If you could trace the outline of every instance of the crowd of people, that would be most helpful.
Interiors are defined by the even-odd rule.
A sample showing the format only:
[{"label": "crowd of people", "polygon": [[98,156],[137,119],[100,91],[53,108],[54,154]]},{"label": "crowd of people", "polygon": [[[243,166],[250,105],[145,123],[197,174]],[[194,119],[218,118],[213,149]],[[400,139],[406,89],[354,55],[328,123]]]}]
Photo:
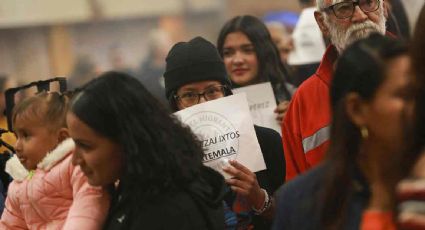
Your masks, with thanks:
[{"label": "crowd of people", "polygon": [[[2,168],[11,178],[2,176],[1,181],[5,186],[0,194],[0,209],[4,203],[0,221],[0,229],[207,229],[212,230],[229,229],[360,229],[364,230],[425,229],[425,52],[425,5],[421,11],[412,38],[402,38],[385,27],[390,10],[384,0],[363,0],[351,1],[317,0],[314,17],[325,39],[330,42],[316,71],[296,89],[289,75],[288,65],[281,60],[280,53],[265,24],[255,16],[244,15],[231,18],[221,29],[216,44],[198,36],[188,41],[174,44],[163,61],[165,65],[164,78],[166,104],[156,97],[144,86],[143,77],[117,71],[109,71],[82,85],[72,85],[73,91],[50,91],[40,87],[35,95],[27,96],[16,103],[7,115],[16,138],[15,152]],[[266,169],[254,172],[238,160],[229,160],[223,169],[225,176],[204,164],[203,157],[205,150],[196,134],[173,113],[195,107],[201,104],[233,97],[232,89],[270,82],[277,106],[273,109],[276,122],[282,127],[282,135],[270,128],[253,125]],[[1,86],[7,84],[1,78]]]}]

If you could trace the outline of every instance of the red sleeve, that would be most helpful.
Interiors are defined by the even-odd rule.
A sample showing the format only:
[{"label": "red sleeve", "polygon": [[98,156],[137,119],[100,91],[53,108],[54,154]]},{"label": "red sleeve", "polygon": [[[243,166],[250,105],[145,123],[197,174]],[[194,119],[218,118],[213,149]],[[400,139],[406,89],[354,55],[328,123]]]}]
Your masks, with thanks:
[{"label": "red sleeve", "polygon": [[381,211],[374,211],[370,210],[372,211],[364,211],[361,222],[360,229],[361,230],[397,230],[396,225],[393,218],[393,213],[388,211],[387,212]]},{"label": "red sleeve", "polygon": [[290,104],[283,123],[282,126],[282,135],[286,165],[286,181],[288,181],[295,177],[299,174],[305,171],[309,168],[304,151],[302,143],[302,137],[300,127],[300,105],[299,107],[300,100],[299,95],[300,94],[296,93],[293,98]]}]

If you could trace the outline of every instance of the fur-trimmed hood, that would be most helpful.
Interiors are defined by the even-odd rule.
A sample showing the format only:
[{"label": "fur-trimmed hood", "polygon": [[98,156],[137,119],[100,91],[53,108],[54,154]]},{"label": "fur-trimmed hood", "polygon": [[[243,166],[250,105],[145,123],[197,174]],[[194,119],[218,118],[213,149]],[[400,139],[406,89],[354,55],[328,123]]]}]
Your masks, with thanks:
[{"label": "fur-trimmed hood", "polygon": [[[48,153],[46,155],[37,165],[37,168],[43,170],[48,171],[59,162],[67,156],[73,151],[75,147],[75,143],[71,138],[67,138],[58,145],[55,149]],[[7,161],[6,165],[5,170],[13,179],[18,181],[22,181],[28,177],[29,172],[20,162],[15,153],[12,158]]]}]

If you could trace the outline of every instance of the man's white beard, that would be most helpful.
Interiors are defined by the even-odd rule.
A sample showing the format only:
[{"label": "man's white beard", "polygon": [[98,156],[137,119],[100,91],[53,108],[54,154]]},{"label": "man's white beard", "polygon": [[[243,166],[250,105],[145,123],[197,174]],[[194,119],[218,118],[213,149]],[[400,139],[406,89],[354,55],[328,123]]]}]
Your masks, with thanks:
[{"label": "man's white beard", "polygon": [[324,21],[330,32],[330,39],[332,43],[336,48],[339,53],[342,53],[348,46],[356,41],[367,37],[373,33],[379,33],[384,35],[386,31],[386,27],[385,25],[386,19],[382,10],[381,9],[379,23],[377,24],[368,19],[368,20],[362,23],[354,23],[349,27],[345,30],[335,21],[330,20],[325,14],[325,19]]}]

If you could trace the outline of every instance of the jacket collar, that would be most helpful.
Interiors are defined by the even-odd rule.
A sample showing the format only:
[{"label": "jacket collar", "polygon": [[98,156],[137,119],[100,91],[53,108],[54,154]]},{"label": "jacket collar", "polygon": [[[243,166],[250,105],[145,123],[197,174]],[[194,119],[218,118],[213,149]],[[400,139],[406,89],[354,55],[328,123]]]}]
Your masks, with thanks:
[{"label": "jacket collar", "polygon": [[[319,67],[316,72],[316,75],[321,79],[329,86],[330,86],[332,79],[334,71],[334,66],[335,62],[339,55],[337,51],[335,46],[331,44],[331,45],[328,46],[322,59],[322,61]],[[391,38],[397,38],[397,36],[392,33],[388,31],[386,31],[385,35]]]},{"label": "jacket collar", "polygon": [[338,57],[338,53],[336,49],[333,45],[329,45],[327,48],[325,53],[322,59],[322,61],[319,67],[316,72],[316,75],[321,79],[329,86],[330,86],[334,70],[334,64],[336,60]]},{"label": "jacket collar", "polygon": [[[38,163],[37,168],[45,171],[48,171],[67,156],[73,151],[75,147],[75,143],[71,138],[67,138],[67,139],[60,143],[55,149],[48,153],[46,155],[42,160]],[[12,158],[7,161],[6,165],[5,170],[13,179],[18,181],[22,181],[28,177],[30,173],[20,162],[18,158],[15,154]]]}]

